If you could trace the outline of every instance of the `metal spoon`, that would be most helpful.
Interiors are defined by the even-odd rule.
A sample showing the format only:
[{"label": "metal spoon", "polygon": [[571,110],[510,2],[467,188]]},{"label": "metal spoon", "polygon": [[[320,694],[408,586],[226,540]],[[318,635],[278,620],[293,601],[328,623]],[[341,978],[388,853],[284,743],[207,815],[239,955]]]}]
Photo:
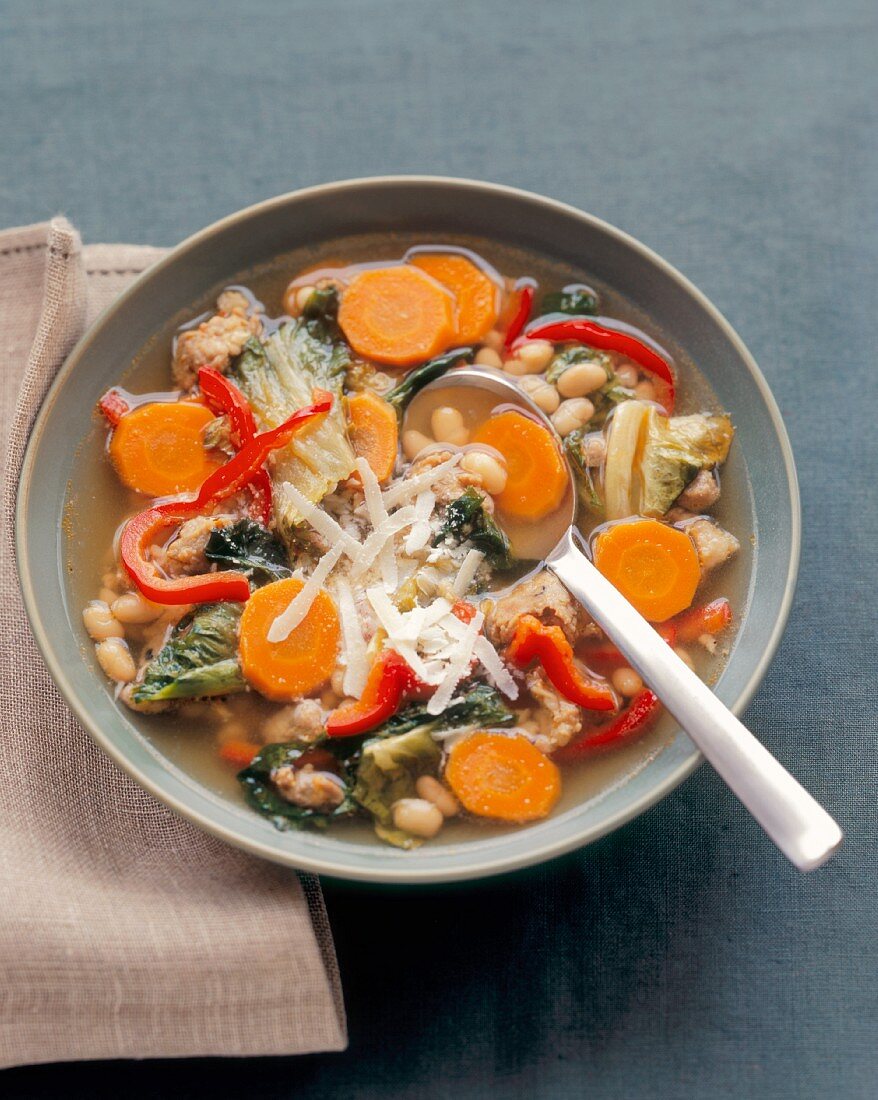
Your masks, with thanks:
[{"label": "metal spoon", "polygon": [[[698,748],[785,855],[803,872],[822,865],[840,845],[844,835],[835,821],[657,634],[631,604],[603,577],[580,548],[580,537],[575,525],[577,493],[570,493],[569,527],[559,543],[546,554],[545,564],[587,611],[689,735]],[[520,406],[555,432],[544,413],[504,373],[485,367],[460,367],[425,387],[421,393],[464,386],[485,389],[496,395],[499,402]],[[573,485],[573,473],[568,461],[567,471]]]}]

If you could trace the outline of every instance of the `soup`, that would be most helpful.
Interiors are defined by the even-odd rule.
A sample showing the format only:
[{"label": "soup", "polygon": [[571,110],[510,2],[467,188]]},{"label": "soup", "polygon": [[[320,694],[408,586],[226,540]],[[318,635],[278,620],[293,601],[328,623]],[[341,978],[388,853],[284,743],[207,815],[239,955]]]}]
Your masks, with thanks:
[{"label": "soup", "polygon": [[[92,532],[96,579],[84,597],[83,621],[108,681],[161,751],[203,783],[238,796],[278,827],[328,828],[405,847],[526,825],[621,782],[662,748],[672,730],[657,701],[541,561],[567,527],[573,507],[599,567],[702,676],[715,677],[743,597],[739,539],[727,527],[718,473],[732,446],[733,428],[689,364],[663,349],[654,328],[607,292],[539,258],[473,242],[383,240],[341,241],[323,255],[287,257],[220,290],[208,309],[178,317],[101,403],[107,458],[99,490],[107,525]],[[430,386],[464,364],[510,377],[533,405],[525,410],[472,386]]]}]

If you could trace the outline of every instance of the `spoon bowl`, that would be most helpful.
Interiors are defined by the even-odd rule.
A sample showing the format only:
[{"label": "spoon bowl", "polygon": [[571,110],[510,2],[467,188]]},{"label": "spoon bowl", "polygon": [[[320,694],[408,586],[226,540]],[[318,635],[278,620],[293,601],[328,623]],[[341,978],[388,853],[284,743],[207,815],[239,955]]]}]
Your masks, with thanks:
[{"label": "spoon bowl", "polygon": [[784,854],[802,871],[814,870],[827,860],[842,842],[843,834],[834,820],[696,675],[628,601],[603,576],[591,562],[575,524],[577,500],[573,470],[549,418],[507,375],[490,368],[460,367],[429,384],[421,392],[467,387],[487,390],[498,398],[498,405],[513,406],[538,419],[555,437],[569,477],[569,517],[565,515],[566,533],[556,545],[546,548],[545,564],[592,617],[673,716]]}]

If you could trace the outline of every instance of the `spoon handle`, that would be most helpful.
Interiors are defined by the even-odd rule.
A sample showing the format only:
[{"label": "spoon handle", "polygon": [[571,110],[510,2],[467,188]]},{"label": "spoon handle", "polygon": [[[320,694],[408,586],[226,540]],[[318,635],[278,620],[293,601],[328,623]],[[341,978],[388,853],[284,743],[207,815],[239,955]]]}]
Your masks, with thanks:
[{"label": "spoon handle", "polygon": [[686,731],[699,749],[780,849],[801,871],[813,870],[825,862],[842,842],[843,833],[835,821],[668,646],[650,625],[599,572],[578,547],[570,531],[546,562],[549,568],[584,607]]}]

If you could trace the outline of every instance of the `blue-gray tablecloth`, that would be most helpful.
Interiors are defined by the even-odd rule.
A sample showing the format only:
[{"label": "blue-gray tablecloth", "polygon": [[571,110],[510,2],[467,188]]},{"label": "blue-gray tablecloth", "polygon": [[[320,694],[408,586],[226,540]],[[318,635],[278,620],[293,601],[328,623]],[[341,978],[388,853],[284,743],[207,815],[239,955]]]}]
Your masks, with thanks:
[{"label": "blue-gray tablecloth", "polygon": [[0,225],[28,223],[65,211],[89,239],[169,244],[240,206],[302,185],[359,175],[420,171],[485,178],[541,191],[585,208],[645,240],[696,282],[734,323],[758,359],[784,411],[799,465],[806,528],[801,580],[786,640],[748,715],[774,750],[841,820],[848,842],[832,864],[808,878],[793,872],[709,771],[703,768],[662,804],[594,847],[537,870],[494,883],[414,892],[325,884],[347,992],[352,1044],[348,1053],[295,1060],[89,1065],[8,1071],[0,1082],[3,1095],[175,1096],[428,1097],[863,1098],[878,1096],[875,653],[878,199],[878,9],[872,0],[706,3],[414,0],[160,0],[136,4],[6,1],[0,26]]}]

